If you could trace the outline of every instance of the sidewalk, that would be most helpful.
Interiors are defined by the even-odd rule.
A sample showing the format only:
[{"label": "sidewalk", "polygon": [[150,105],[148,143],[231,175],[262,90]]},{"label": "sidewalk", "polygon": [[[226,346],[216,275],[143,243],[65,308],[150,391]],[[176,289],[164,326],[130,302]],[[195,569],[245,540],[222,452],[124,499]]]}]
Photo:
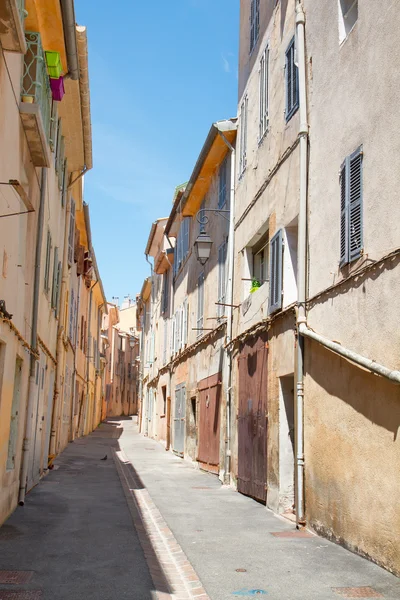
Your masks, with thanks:
[{"label": "sidewalk", "polygon": [[[396,600],[400,599],[400,580],[373,564],[321,538],[308,534],[298,535],[290,522],[275,516],[263,506],[221,485],[216,477],[203,473],[165,450],[156,442],[137,434],[135,425],[129,419],[103,425],[92,435],[69,445],[57,462],[58,469],[50,473],[28,496],[24,507],[18,509],[0,530],[0,581],[2,570],[34,571],[26,584],[0,584],[0,600],[128,599],[224,600],[256,596],[279,600],[318,600],[348,598],[381,598]],[[37,591],[36,595],[18,595],[21,590]],[[107,461],[99,460],[107,454]]]}]

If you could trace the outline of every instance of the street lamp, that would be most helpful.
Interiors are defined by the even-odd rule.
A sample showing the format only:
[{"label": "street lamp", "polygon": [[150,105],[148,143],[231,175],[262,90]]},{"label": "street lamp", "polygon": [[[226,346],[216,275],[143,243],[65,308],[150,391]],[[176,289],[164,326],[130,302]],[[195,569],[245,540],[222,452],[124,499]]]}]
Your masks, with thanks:
[{"label": "street lamp", "polygon": [[202,266],[206,263],[210,256],[211,251],[211,247],[213,243],[210,237],[207,233],[200,233],[194,243],[195,252],[197,260],[198,260]]},{"label": "street lamp", "polygon": [[196,216],[196,218],[199,223],[201,227],[200,233],[194,243],[195,252],[197,260],[199,261],[201,265],[205,265],[209,258],[211,253],[211,247],[213,242],[210,236],[206,233],[205,228],[209,221],[209,217],[203,213],[208,212],[214,212],[220,215],[227,220],[229,219],[222,213],[230,213],[230,211],[226,209],[211,209],[205,208],[199,210]]}]

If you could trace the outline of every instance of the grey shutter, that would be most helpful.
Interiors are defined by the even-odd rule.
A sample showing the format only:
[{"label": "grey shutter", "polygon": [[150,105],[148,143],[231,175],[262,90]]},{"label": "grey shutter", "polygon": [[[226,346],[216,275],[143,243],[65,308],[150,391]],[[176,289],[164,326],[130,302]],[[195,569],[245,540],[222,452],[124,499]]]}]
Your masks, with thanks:
[{"label": "grey shutter", "polygon": [[61,282],[62,268],[62,264],[60,260],[58,263],[57,273],[56,286],[56,292],[55,307],[56,317],[58,317],[59,311],[60,298]]},{"label": "grey shutter", "polygon": [[340,266],[348,262],[348,237],[347,233],[348,229],[348,216],[347,175],[347,158],[342,165],[341,169],[340,180],[341,204],[340,233]]},{"label": "grey shutter", "polygon": [[190,217],[185,217],[184,219],[183,226],[184,224],[183,231],[183,251],[182,260],[184,260],[187,255],[189,251],[189,244],[190,222]]},{"label": "grey shutter", "polygon": [[359,149],[349,157],[349,191],[348,195],[349,203],[349,260],[351,261],[360,257],[363,245],[362,216],[362,151]]},{"label": "grey shutter", "polygon": [[60,146],[58,160],[59,163],[58,168],[58,182],[59,190],[62,191],[63,189],[64,168],[65,150],[65,140],[64,136],[61,136],[60,142]]},{"label": "grey shutter", "polygon": [[63,177],[61,198],[61,200],[62,207],[64,207],[66,202],[66,198],[68,189],[68,168],[67,159],[64,160]]},{"label": "grey shutter", "polygon": [[282,230],[280,230],[272,237],[270,244],[270,279],[269,302],[269,313],[271,313],[282,308],[282,281],[283,259],[283,243]]},{"label": "grey shutter", "polygon": [[74,337],[74,290],[71,290],[70,306],[69,321],[69,337],[72,343]]},{"label": "grey shutter", "polygon": [[286,122],[291,118],[298,108],[299,104],[299,97],[298,68],[295,64],[295,38],[293,37],[286,51],[286,62],[285,66],[286,72]]},{"label": "grey shutter", "polygon": [[49,230],[47,232],[46,261],[45,264],[44,288],[47,293],[49,290],[49,279],[50,271],[51,249],[52,244],[51,239],[51,234]]},{"label": "grey shutter", "polygon": [[57,124],[57,136],[56,140],[55,157],[55,168],[57,175],[59,170],[60,162],[61,139],[61,120],[59,117]]},{"label": "grey shutter", "polygon": [[56,148],[58,128],[57,102],[53,100],[52,103],[51,115],[50,124],[50,142],[51,150],[54,152]]},{"label": "grey shutter", "polygon": [[55,246],[54,253],[53,277],[52,288],[52,298],[51,302],[52,308],[56,308],[57,296],[57,284],[58,262],[58,248],[56,247]]},{"label": "grey shutter", "polygon": [[218,204],[218,208],[222,209],[226,205],[227,179],[227,158],[226,156],[220,167],[219,174],[219,185]]},{"label": "grey shutter", "polygon": [[[218,302],[225,303],[226,274],[226,241],[218,248]],[[224,314],[225,307],[219,303],[217,306],[217,316],[220,317]]]},{"label": "grey shutter", "polygon": [[202,334],[203,325],[204,319],[204,272],[199,275],[198,280],[198,296],[197,319],[197,329],[198,327],[197,335],[199,338]]},{"label": "grey shutter", "polygon": [[75,225],[75,202],[71,197],[71,199],[70,225],[68,243],[68,262],[71,267],[74,257],[74,247]]}]

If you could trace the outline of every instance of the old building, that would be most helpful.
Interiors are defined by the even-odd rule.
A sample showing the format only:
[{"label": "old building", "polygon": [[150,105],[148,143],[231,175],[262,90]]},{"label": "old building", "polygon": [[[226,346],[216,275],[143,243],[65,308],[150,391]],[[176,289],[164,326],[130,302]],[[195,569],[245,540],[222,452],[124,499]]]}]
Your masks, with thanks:
[{"label": "old building", "polygon": [[[0,8],[1,75],[0,84],[1,123],[0,128],[1,178],[1,214],[0,229],[2,270],[0,292],[0,523],[4,520],[19,502],[24,502],[26,492],[43,476],[54,457],[76,434],[77,379],[76,347],[79,304],[85,305],[82,283],[93,301],[87,313],[89,325],[83,334],[93,363],[86,371],[84,385],[90,401],[85,406],[85,423],[80,432],[88,432],[99,423],[101,408],[101,388],[96,373],[97,347],[92,345],[100,336],[99,315],[107,308],[92,244],[87,209],[85,214],[83,195],[83,176],[92,166],[90,103],[86,29],[75,25],[73,0],[37,2],[3,2]],[[80,254],[75,252],[76,230],[81,233],[84,264],[80,272]]]},{"label": "old building", "polygon": [[139,338],[136,331],[136,304],[127,301],[119,308],[113,304],[108,303],[108,314],[103,317],[102,331],[105,359],[105,416],[111,417],[120,416],[136,415],[138,410],[139,354]]}]

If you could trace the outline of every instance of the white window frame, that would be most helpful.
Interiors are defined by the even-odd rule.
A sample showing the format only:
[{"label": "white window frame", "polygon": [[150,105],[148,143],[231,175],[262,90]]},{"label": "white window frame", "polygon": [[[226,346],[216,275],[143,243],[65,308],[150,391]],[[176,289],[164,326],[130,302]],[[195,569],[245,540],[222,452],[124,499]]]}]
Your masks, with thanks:
[{"label": "white window frame", "polygon": [[260,59],[259,74],[259,134],[258,141],[261,142],[268,131],[269,123],[269,45],[267,45],[262,54]]}]

